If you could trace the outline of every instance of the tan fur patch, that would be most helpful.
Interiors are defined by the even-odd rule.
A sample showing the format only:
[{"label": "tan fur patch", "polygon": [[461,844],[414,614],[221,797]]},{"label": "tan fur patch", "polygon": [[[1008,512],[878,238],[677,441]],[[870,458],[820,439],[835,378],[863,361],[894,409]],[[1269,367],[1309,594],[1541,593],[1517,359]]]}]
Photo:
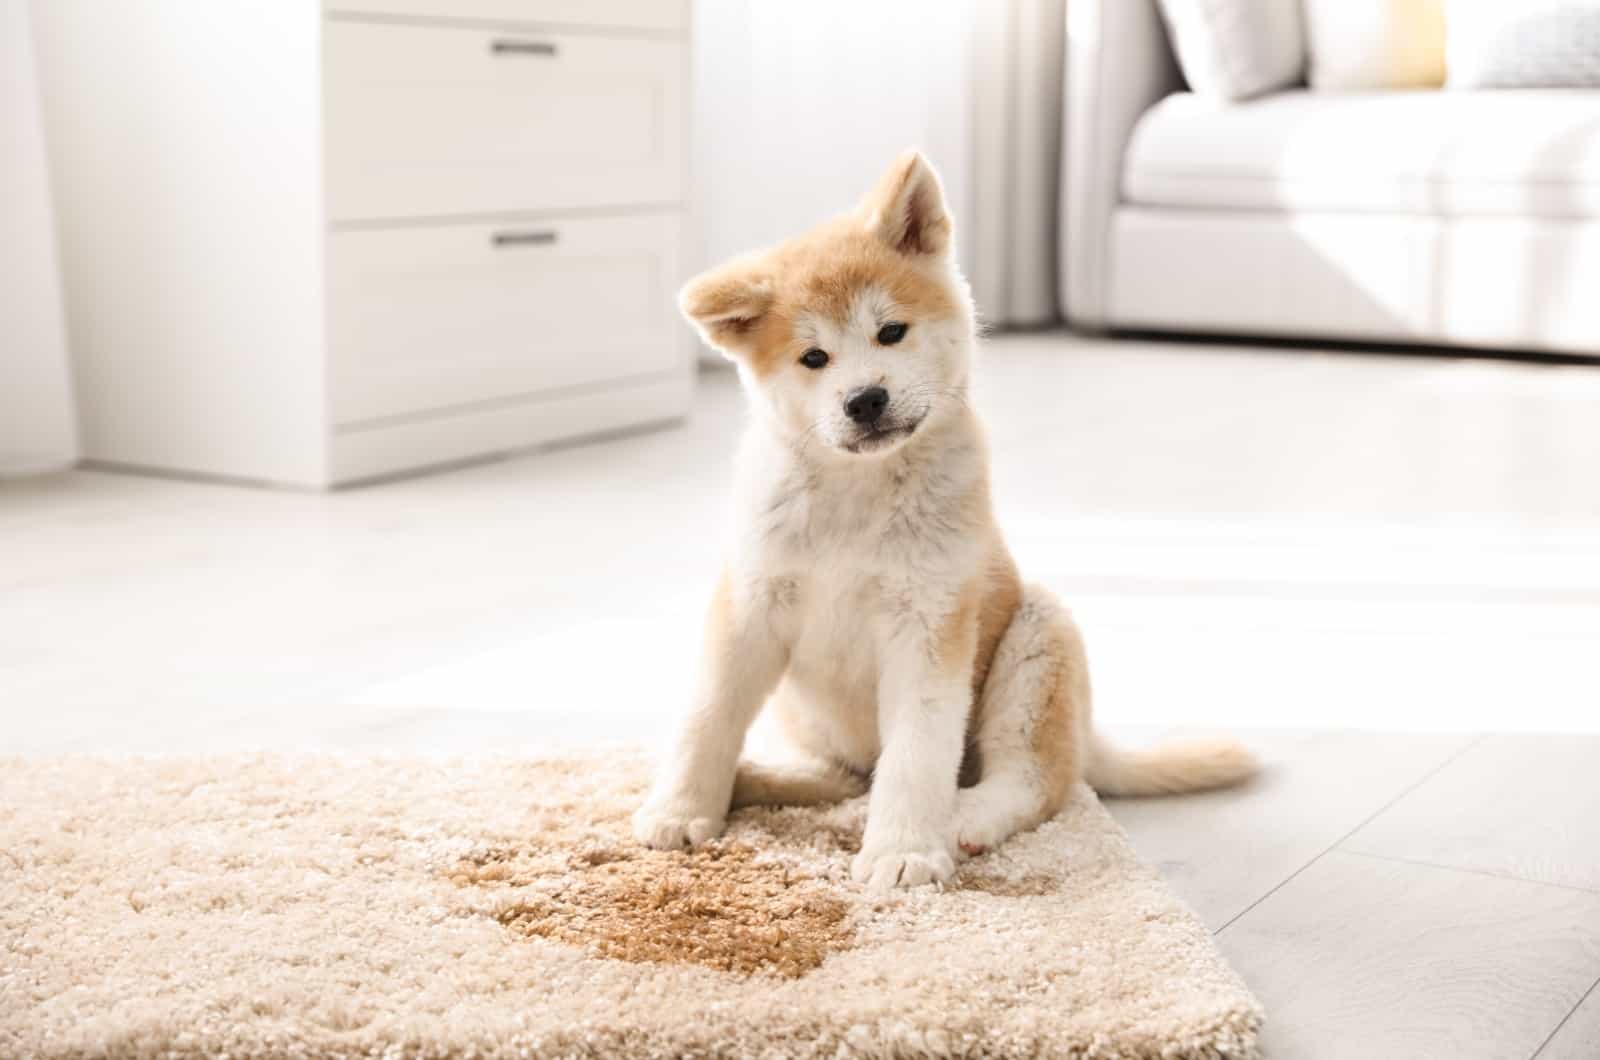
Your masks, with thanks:
[{"label": "tan fur patch", "polygon": [[879,289],[915,319],[943,319],[955,309],[945,277],[930,273],[926,264],[889,252],[874,238],[846,227],[841,230],[822,232],[782,246],[773,255],[789,269],[798,281],[788,293],[791,312],[813,312],[840,324],[847,320],[853,298],[864,289]]},{"label": "tan fur patch", "polygon": [[868,787],[867,778],[836,764],[822,763],[804,767],[776,766],[740,761],[737,768],[731,802],[732,808],[760,805],[787,806],[810,805],[842,801],[865,793]]},{"label": "tan fur patch", "polygon": [[997,537],[980,580],[983,588],[978,612],[977,635],[973,661],[972,684],[973,703],[966,730],[967,749],[963,758],[959,783],[965,787],[975,785],[981,777],[982,764],[975,740],[983,720],[985,699],[983,692],[997,650],[1021,601],[1022,586],[1016,566],[1004,544]]},{"label": "tan fur patch", "polygon": [[795,320],[809,312],[841,323],[847,319],[852,299],[865,288],[878,288],[902,308],[910,324],[947,319],[960,309],[939,261],[914,258],[896,252],[868,231],[858,213],[839,217],[754,257],[735,262],[690,282],[681,300],[685,313],[707,330],[718,345],[745,359],[759,378],[796,363],[804,350],[795,335]]},{"label": "tan fur patch", "polygon": [[1053,815],[1063,805],[1070,788],[1079,778],[1080,749],[1077,745],[1081,728],[1077,714],[1089,711],[1090,694],[1086,655],[1080,634],[1072,623],[1065,621],[1059,625],[1053,646],[1056,657],[1056,672],[1051,692],[1033,729],[1032,743],[1044,779],[1045,815]]},{"label": "tan fur patch", "polygon": [[638,963],[695,964],[728,972],[797,978],[818,967],[829,954],[853,944],[848,906],[825,880],[760,857],[750,845],[723,840],[687,852],[650,850],[636,846],[588,843],[562,856],[539,850],[489,849],[462,861],[450,873],[457,885],[506,888],[495,919],[520,934],[584,948],[602,957]]},{"label": "tan fur patch", "polygon": [[984,576],[984,590],[978,614],[978,633],[974,663],[973,682],[975,701],[979,699],[997,648],[1021,601],[1021,582],[1016,566],[1005,546],[997,538],[991,552]]},{"label": "tan fur patch", "polygon": [[944,619],[934,646],[938,666],[947,674],[962,672],[972,665],[977,638],[977,621],[983,590],[980,579],[975,579],[962,589],[954,610]]}]

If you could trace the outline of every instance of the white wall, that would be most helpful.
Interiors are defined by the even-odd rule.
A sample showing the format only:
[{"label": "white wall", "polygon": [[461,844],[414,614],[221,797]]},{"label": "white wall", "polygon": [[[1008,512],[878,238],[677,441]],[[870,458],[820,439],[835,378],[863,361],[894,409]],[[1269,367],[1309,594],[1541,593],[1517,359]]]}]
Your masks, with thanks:
[{"label": "white wall", "polygon": [[771,243],[854,205],[898,152],[911,145],[923,149],[941,172],[953,204],[967,202],[970,98],[965,88],[972,0],[932,3],[923,0],[810,0],[804,3],[751,3],[746,0],[696,0],[694,7],[694,92],[690,264],[696,270],[745,250]]},{"label": "white wall", "polygon": [[60,468],[75,462],[77,452],[52,210],[25,0],[0,0],[0,476]]}]

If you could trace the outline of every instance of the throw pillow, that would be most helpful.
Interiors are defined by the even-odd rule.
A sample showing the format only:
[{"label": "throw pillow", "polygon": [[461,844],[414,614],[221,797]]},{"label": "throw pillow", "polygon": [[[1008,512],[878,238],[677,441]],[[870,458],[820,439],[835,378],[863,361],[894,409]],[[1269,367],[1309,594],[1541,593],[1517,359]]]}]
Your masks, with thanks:
[{"label": "throw pillow", "polygon": [[1600,88],[1600,0],[1449,0],[1447,11],[1447,45],[1448,85],[1452,88]]},{"label": "throw pillow", "polygon": [[1244,99],[1299,83],[1304,76],[1305,44],[1299,0],[1158,0],[1180,67],[1191,89],[1199,94],[1230,100]]},{"label": "throw pillow", "polygon": [[1438,87],[1445,81],[1445,28],[1443,0],[1305,0],[1309,82],[1314,90],[1351,91]]}]

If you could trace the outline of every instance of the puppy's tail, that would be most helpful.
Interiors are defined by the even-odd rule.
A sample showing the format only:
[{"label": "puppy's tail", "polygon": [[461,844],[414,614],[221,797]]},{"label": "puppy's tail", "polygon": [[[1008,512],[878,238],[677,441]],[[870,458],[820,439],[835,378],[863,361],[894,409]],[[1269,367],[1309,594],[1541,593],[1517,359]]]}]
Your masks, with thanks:
[{"label": "puppy's tail", "polygon": [[1258,772],[1259,766],[1254,756],[1240,744],[1226,740],[1176,743],[1145,750],[1124,750],[1113,746],[1096,732],[1090,735],[1085,772],[1086,782],[1100,794],[1108,796],[1147,796],[1203,791],[1237,784]]}]

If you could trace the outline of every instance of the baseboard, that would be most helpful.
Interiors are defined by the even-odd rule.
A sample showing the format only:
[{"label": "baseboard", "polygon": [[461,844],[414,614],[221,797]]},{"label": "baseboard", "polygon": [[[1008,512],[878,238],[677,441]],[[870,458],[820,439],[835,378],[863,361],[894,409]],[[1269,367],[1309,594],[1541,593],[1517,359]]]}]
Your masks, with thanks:
[{"label": "baseboard", "polygon": [[685,369],[596,390],[551,396],[531,395],[524,400],[456,413],[340,430],[331,439],[330,481],[333,486],[349,486],[471,462],[559,442],[568,442],[681,419],[687,415],[692,395],[693,374]]}]

